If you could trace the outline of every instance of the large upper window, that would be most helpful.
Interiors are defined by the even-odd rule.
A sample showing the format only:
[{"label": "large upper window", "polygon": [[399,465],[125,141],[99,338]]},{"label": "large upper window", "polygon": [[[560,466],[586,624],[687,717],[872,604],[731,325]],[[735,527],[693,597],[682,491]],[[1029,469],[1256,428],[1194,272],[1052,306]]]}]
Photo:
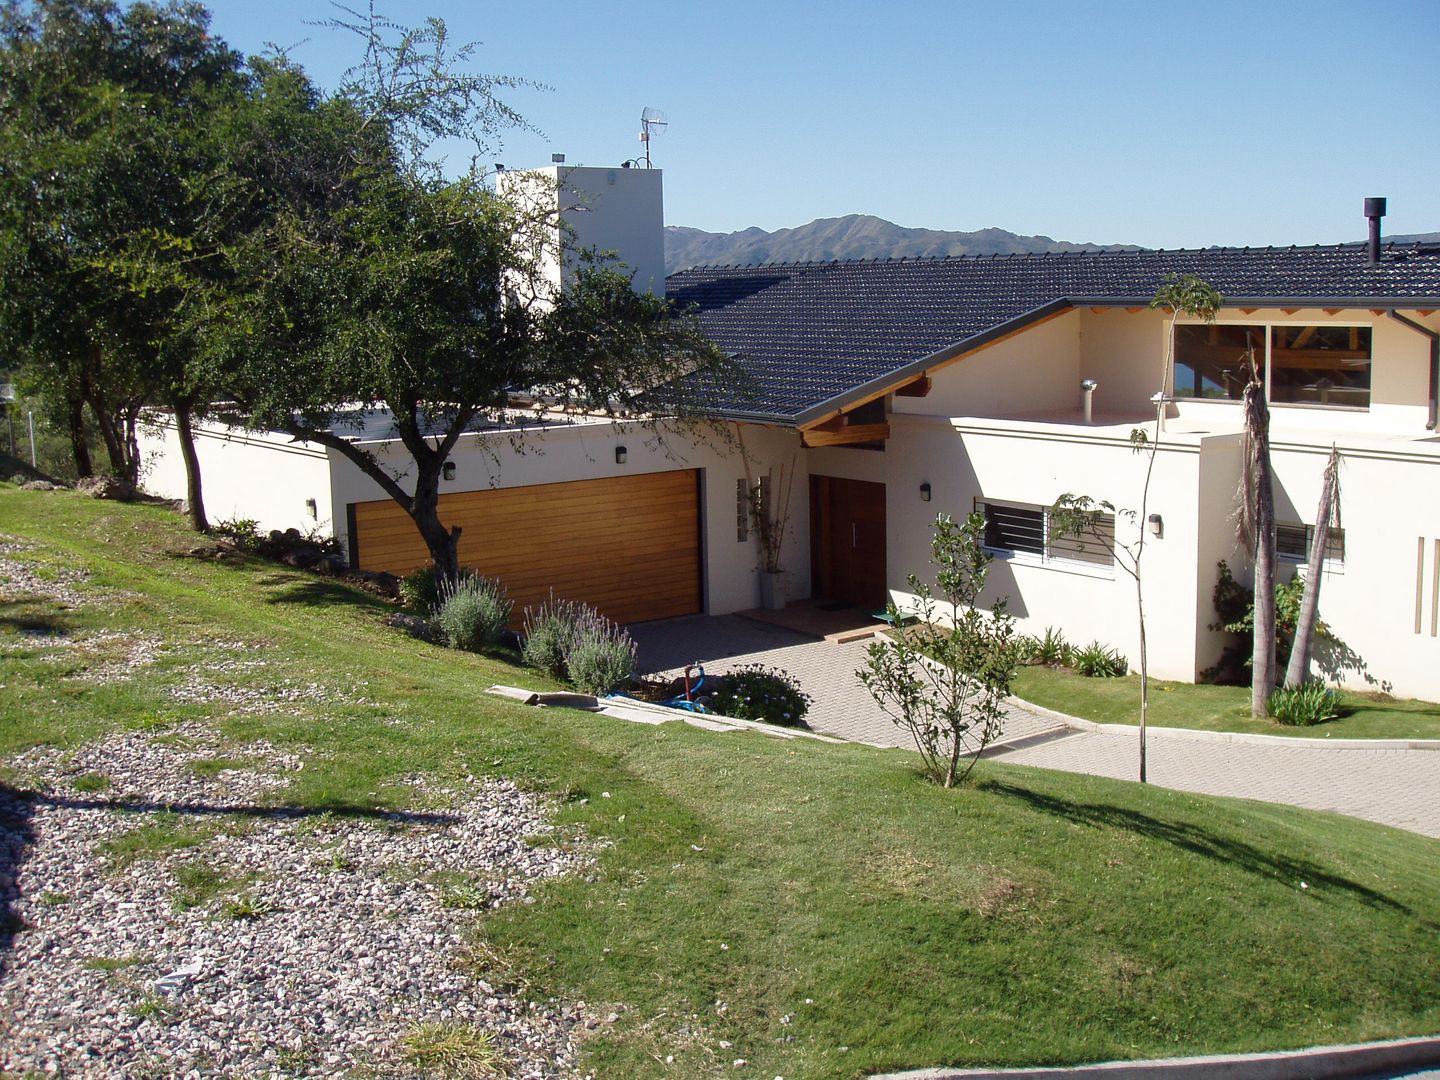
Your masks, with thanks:
[{"label": "large upper window", "polygon": [[1269,398],[1271,402],[1360,407],[1369,407],[1371,378],[1371,329],[1367,327],[1277,325],[1272,327]]},{"label": "large upper window", "polygon": [[1174,394],[1179,397],[1239,400],[1250,377],[1252,361],[1263,378],[1267,335],[1266,326],[1209,325],[1181,325],[1176,327],[1174,375]]},{"label": "large upper window", "polygon": [[1185,398],[1239,400],[1253,368],[1266,384],[1271,403],[1368,408],[1370,397],[1371,363],[1371,328],[1358,326],[1189,324],[1176,327],[1173,394]]}]

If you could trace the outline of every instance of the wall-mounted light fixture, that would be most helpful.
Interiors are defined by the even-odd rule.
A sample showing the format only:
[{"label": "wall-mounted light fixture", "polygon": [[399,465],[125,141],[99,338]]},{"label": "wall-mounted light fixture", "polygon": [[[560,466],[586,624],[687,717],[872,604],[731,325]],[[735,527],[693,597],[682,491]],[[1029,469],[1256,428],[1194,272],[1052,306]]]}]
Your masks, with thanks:
[{"label": "wall-mounted light fixture", "polygon": [[454,480],[456,475],[456,467],[454,462],[446,460],[442,466],[442,478],[447,481]]},{"label": "wall-mounted light fixture", "polygon": [[919,491],[922,502],[930,502],[932,497],[932,488],[930,482],[925,482],[920,485]]},{"label": "wall-mounted light fixture", "polygon": [[1155,537],[1160,539],[1163,535],[1163,520],[1161,514],[1150,514],[1148,517],[1148,524],[1151,534]]},{"label": "wall-mounted light fixture", "polygon": [[615,460],[617,464],[626,464],[628,454],[626,446],[620,445],[615,448]]},{"label": "wall-mounted light fixture", "polygon": [[317,501],[314,497],[305,499],[305,506],[312,519],[318,519],[318,510]]}]

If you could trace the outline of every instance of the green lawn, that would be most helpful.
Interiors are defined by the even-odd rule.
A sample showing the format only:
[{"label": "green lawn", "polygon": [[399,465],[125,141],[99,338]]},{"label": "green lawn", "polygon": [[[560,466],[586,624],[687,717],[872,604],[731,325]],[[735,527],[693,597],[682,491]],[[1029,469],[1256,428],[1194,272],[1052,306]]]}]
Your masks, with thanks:
[{"label": "green lawn", "polygon": [[[477,916],[475,955],[494,981],[620,1013],[587,1043],[587,1067],[606,1077],[733,1077],[732,1060],[748,1059],[747,1076],[836,1079],[907,1066],[1054,1063],[1335,1043],[1440,1032],[1440,842],[1346,818],[984,762],[967,789],[946,792],[920,780],[908,753],[633,725],[575,711],[530,709],[483,694],[490,682],[542,682],[498,660],[448,652],[414,642],[380,624],[387,607],[335,584],[267,564],[228,566],[173,556],[196,543],[168,511],[0,488],[0,532],[38,541],[33,557],[93,571],[86,588],[118,589],[108,606],[56,611],[10,604],[0,611],[0,758],[42,741],[73,745],[118,725],[154,727],[205,715],[237,739],[266,738],[308,760],[280,797],[293,804],[342,810],[403,804],[406,776],[427,772],[454,784],[468,774],[500,774],[562,795],[562,827],[609,839],[594,875],[544,885],[537,904]],[[167,690],[233,639],[265,643],[266,674],[329,687],[296,713],[231,717],[219,705],[179,705]],[[18,636],[22,626],[142,628],[165,639],[146,677],[104,685],[59,677],[83,661],[43,659]]]},{"label": "green lawn", "polygon": [[[1323,724],[1307,727],[1291,727],[1250,716],[1250,688],[1204,685],[1151,680],[1149,723],[1156,726],[1314,738],[1361,738],[1440,739],[1440,704],[1394,699],[1382,694],[1342,692],[1342,715]],[[1140,693],[1138,674],[1119,678],[1088,678],[1067,670],[1038,666],[1021,668],[1012,691],[1025,701],[1099,723],[1138,725]]]}]

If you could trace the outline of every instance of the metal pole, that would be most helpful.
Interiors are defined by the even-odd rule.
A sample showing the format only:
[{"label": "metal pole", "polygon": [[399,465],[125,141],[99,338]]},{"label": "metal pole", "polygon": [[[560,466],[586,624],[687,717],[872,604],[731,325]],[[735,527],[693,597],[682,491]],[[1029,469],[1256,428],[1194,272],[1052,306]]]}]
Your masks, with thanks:
[{"label": "metal pole", "polygon": [[27,410],[32,464],[32,468],[38,468],[38,464],[36,450],[33,410]]}]

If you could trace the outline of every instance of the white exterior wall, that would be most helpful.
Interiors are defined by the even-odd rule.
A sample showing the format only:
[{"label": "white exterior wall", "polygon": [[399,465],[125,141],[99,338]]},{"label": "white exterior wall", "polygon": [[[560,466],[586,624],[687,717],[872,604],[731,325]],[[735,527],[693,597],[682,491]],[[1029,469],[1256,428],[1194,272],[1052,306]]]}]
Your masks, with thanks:
[{"label": "white exterior wall", "polygon": [[[253,519],[264,529],[331,530],[334,515],[331,502],[330,465],[323,449],[292,442],[286,434],[248,432],[208,425],[195,426],[196,451],[200,461],[202,488],[207,515],[212,522],[230,519]],[[173,422],[167,420],[142,427],[140,435],[144,489],[166,499],[186,498],[186,475]],[[314,498],[317,511],[312,515],[305,500]]]},{"label": "white exterior wall", "polygon": [[[1138,510],[1146,458],[1131,451],[1127,428],[1010,422],[972,418],[899,418],[892,425],[890,490],[890,584],[900,601],[911,598],[903,578],[912,571],[929,580],[930,526],[938,512],[960,519],[972,511],[976,497],[1049,506],[1063,493],[1084,494]],[[1151,671],[1158,677],[1191,681],[1196,674],[1197,632],[1194,600],[1197,590],[1201,441],[1192,439],[1168,445],[1157,459],[1149,512],[1163,515],[1164,538],[1147,540],[1144,558]],[[986,603],[1005,596],[1022,632],[1041,635],[1048,626],[1058,627],[1077,645],[1094,639],[1121,650],[1133,665],[1139,662],[1134,580],[1120,568],[999,553],[991,567]],[[1137,529],[1119,520],[1117,537],[1132,541]],[[931,483],[932,502],[920,500],[919,485]]]},{"label": "white exterior wall", "polygon": [[[1440,701],[1440,627],[1437,617],[1436,579],[1440,569],[1440,511],[1440,445],[1433,441],[1402,446],[1355,438],[1340,440],[1341,526],[1346,530],[1344,563],[1326,562],[1319,603],[1321,617],[1367,666],[1363,671],[1345,671],[1342,683],[1361,689],[1386,689],[1400,696]],[[1321,477],[1330,446],[1284,441],[1271,446],[1275,471],[1277,516],[1311,525],[1315,521]],[[1282,562],[1282,578],[1290,572]]]},{"label": "white exterior wall", "polygon": [[[632,272],[635,291],[665,296],[663,212],[663,170],[580,167],[562,165],[500,173],[496,185],[502,195],[534,200],[549,208],[556,208],[567,232],[560,241],[567,250],[565,277],[568,281],[578,265],[573,253],[591,249],[613,253],[627,272]],[[560,284],[560,274],[552,259],[546,269],[553,283]]]},{"label": "white exterior wall", "polygon": [[[760,606],[759,547],[752,528],[743,542],[737,538],[736,482],[746,476],[732,424],[721,435],[673,433],[660,438],[644,427],[588,423],[528,433],[517,448],[505,434],[463,437],[449,459],[455,463],[455,479],[439,483],[442,494],[685,469],[701,469],[703,566],[706,611],[714,616]],[[205,428],[195,433],[210,520],[253,517],[263,529],[320,529],[335,536],[344,552],[348,543],[347,504],[388,498],[382,488],[339,454],[313,445],[292,443],[286,435]],[[753,480],[772,467],[794,473],[789,526],[782,555],[790,598],[806,597],[810,590],[808,479],[799,435],[786,429],[744,425],[741,430]],[[142,436],[147,491],[165,498],[185,498],[185,469],[173,427],[154,427]],[[403,472],[406,455],[398,443],[376,449],[396,472]],[[615,463],[615,446],[626,447],[626,464]],[[304,500],[316,500],[317,517],[311,517]]]},{"label": "white exterior wall", "polygon": [[[701,439],[682,432],[660,438],[642,427],[600,422],[531,431],[517,450],[504,433],[462,437],[449,458],[456,466],[454,481],[441,481],[440,494],[563,482],[697,468],[702,470],[702,536],[706,611],[712,615],[759,607],[759,549],[753,534],[743,543],[737,539],[736,481],[745,477],[745,467],[738,449],[713,433]],[[803,473],[795,478],[784,559],[791,597],[809,594],[807,482]],[[804,468],[797,434],[788,430],[745,425],[741,436],[756,476],[769,467]],[[347,550],[347,504],[389,498],[376,483],[340,456],[331,454],[331,483],[336,514],[336,536]],[[380,454],[399,473],[407,457],[398,442]],[[615,447],[623,445],[628,452],[625,465],[615,463]],[[728,437],[734,439],[735,425],[728,425]],[[614,525],[623,531],[623,520]]]},{"label": "white exterior wall", "polygon": [[[929,524],[938,510],[962,517],[979,497],[1049,506],[1061,493],[1083,493],[1137,510],[1146,456],[1131,453],[1127,436],[1150,412],[1166,342],[1167,317],[1161,312],[1084,309],[1050,321],[935,372],[928,397],[893,399],[892,436],[884,455],[832,450],[810,452],[812,471],[887,482],[888,581],[903,598],[905,576],[928,566]],[[1429,341],[1394,320],[1365,311],[1223,311],[1221,322],[1368,325],[1373,328],[1372,406],[1366,411],[1278,405],[1272,408],[1272,448],[1277,516],[1283,521],[1313,524],[1323,461],[1333,441],[1342,454],[1342,510],[1348,551],[1343,566],[1328,566],[1321,594],[1321,615],[1368,666],[1340,674],[1342,684],[1360,689],[1384,687],[1399,695],[1440,700],[1440,620],[1437,616],[1440,524],[1440,435],[1426,431]],[[1248,558],[1235,549],[1233,507],[1241,466],[1239,403],[1181,401],[1170,408],[1147,509],[1164,519],[1164,538],[1147,542],[1144,568],[1151,670],[1160,677],[1191,680],[1217,659],[1225,637],[1211,630],[1216,563],[1224,558],[1242,581],[1248,577]],[[1139,660],[1133,582],[1122,570],[1050,562],[1020,554],[997,559],[991,574],[992,594],[1007,594],[1025,633],[1058,625],[1074,643],[1096,638]],[[1078,394],[1057,392],[1087,377],[1098,379],[1094,427],[1080,424]],[[840,454],[877,458],[842,473],[832,462]],[[919,484],[931,483],[933,502],[920,501]],[[1440,316],[1411,317],[1440,330]],[[1414,632],[1419,594],[1420,633]]]},{"label": "white exterior wall", "polygon": [[[891,437],[884,452],[838,447],[803,450],[793,431],[744,424],[753,477],[779,464],[794,472],[785,561],[790,597],[806,596],[810,588],[808,478],[813,474],[884,483],[887,491],[887,582],[903,601],[908,573],[927,573],[931,522],[937,512],[966,515],[977,496],[1046,506],[1068,491],[1138,509],[1146,456],[1132,453],[1128,433],[1147,413],[1165,344],[1165,318],[1157,312],[1069,312],[936,372],[927,398],[891,398]],[[1343,676],[1345,685],[1368,688],[1367,675],[1399,695],[1440,700],[1440,637],[1436,585],[1440,569],[1440,435],[1425,430],[1428,362],[1427,339],[1394,321],[1365,312],[1221,313],[1226,321],[1366,322],[1374,327],[1373,405],[1367,412],[1278,406],[1272,411],[1272,448],[1279,519],[1313,525],[1321,468],[1332,441],[1342,453],[1342,508],[1347,550],[1344,565],[1326,569],[1320,614],[1369,666]],[[1147,508],[1164,519],[1164,537],[1147,542],[1144,568],[1151,670],[1157,677],[1190,680],[1217,659],[1223,639],[1210,629],[1216,562],[1224,558],[1243,580],[1246,560],[1234,550],[1233,505],[1241,465],[1238,403],[1180,402],[1168,418]],[[513,450],[504,436],[465,439],[452,456],[458,473],[441,491],[463,491],[678,469],[702,468],[706,610],[719,615],[759,603],[756,541],[737,541],[735,483],[746,471],[735,447],[676,434],[662,446],[643,430],[597,423],[528,434],[524,451]],[[320,524],[332,519],[343,542],[346,503],[384,498],[383,492],[348,462],[275,436],[207,437],[200,439],[211,515],[253,517],[268,527],[311,527],[303,500],[317,498]],[[1119,568],[1041,562],[1018,554],[994,563],[991,594],[1007,594],[1026,633],[1057,625],[1077,644],[1096,638],[1139,662],[1133,581]],[[183,469],[169,434],[144,442],[147,456],[157,455],[147,485],[159,495],[184,497]],[[1078,422],[1080,378],[1099,379],[1093,427]],[[627,446],[627,464],[615,464],[614,446]],[[932,502],[920,500],[920,484],[932,485]],[[1440,330],[1440,314],[1423,322]],[[1420,632],[1415,633],[1418,584]]]},{"label": "white exterior wall", "polygon": [[1123,309],[1085,309],[1077,312],[1080,328],[1080,378],[1094,378],[1099,384],[1094,394],[1095,415],[1153,415],[1152,396],[1159,387],[1168,319],[1159,311],[1130,312]]},{"label": "white exterior wall", "polygon": [[893,397],[891,407],[895,413],[954,416],[1014,416],[1080,408],[1080,312],[1068,311],[936,372],[930,393],[925,398]]}]

